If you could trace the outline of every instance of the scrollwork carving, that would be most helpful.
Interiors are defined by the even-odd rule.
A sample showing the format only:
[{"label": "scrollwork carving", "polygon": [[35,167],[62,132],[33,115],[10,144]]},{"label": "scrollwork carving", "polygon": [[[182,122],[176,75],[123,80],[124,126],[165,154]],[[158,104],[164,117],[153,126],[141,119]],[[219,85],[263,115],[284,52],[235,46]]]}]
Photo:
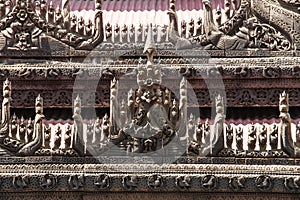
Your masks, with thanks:
[{"label": "scrollwork carving", "polygon": [[85,182],[85,178],[84,175],[73,175],[69,177],[68,182],[69,185],[72,189],[77,190],[83,187]]},{"label": "scrollwork carving", "polygon": [[23,189],[27,187],[28,187],[29,183],[29,176],[23,175],[18,175],[13,177],[13,182],[12,182],[14,187],[17,189]]},{"label": "scrollwork carving", "polygon": [[185,190],[189,189],[191,186],[191,177],[189,176],[179,176],[175,178],[175,182],[176,186],[180,189]]},{"label": "scrollwork carving", "polygon": [[50,189],[54,189],[52,188],[56,187],[57,183],[57,179],[56,176],[55,176],[51,174],[45,174],[44,176],[40,178],[40,184],[41,188],[46,190]]},{"label": "scrollwork carving", "polygon": [[201,183],[202,187],[208,190],[210,190],[215,189],[218,185],[218,178],[216,176],[212,175],[208,175],[201,178]]},{"label": "scrollwork carving", "polygon": [[109,175],[105,174],[102,174],[96,178],[95,177],[94,184],[94,185],[98,187],[100,189],[108,189],[110,186],[110,179]]},{"label": "scrollwork carving", "polygon": [[298,177],[288,177],[290,178],[285,178],[284,181],[284,185],[286,189],[290,191],[294,191],[298,189],[299,189],[300,185],[300,178]]},{"label": "scrollwork carving", "polygon": [[134,190],[138,187],[138,183],[139,181],[137,176],[132,175],[130,176],[124,176],[122,179],[122,184],[125,189],[130,190]]},{"label": "scrollwork carving", "polygon": [[233,190],[242,190],[240,189],[245,188],[245,183],[246,181],[244,177],[230,177],[229,180],[229,187]]},{"label": "scrollwork carving", "polygon": [[256,187],[260,190],[265,191],[272,189],[273,185],[273,181],[271,177],[266,175],[262,175],[258,177],[255,180]]},{"label": "scrollwork carving", "polygon": [[148,179],[148,187],[152,188],[150,189],[154,189],[161,188],[163,185],[163,177],[159,175],[151,175],[153,176],[149,176]]}]

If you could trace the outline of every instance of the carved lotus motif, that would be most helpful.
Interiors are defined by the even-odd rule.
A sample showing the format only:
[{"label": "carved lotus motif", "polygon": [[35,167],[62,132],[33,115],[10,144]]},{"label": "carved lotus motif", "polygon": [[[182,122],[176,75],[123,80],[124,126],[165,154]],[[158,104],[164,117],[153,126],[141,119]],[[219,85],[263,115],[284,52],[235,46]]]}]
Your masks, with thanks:
[{"label": "carved lotus motif", "polygon": [[96,178],[95,177],[94,184],[94,185],[101,189],[105,189],[109,188],[110,184],[110,179],[108,175],[104,174],[101,175]]},{"label": "carved lotus motif", "polygon": [[148,186],[153,189],[158,189],[156,188],[162,187],[163,183],[163,179],[162,176],[158,175],[151,175],[153,176],[149,176],[148,179]]},{"label": "carved lotus motif", "polygon": [[217,187],[218,181],[217,177],[216,177],[212,175],[206,175],[208,176],[204,176],[201,181],[202,187],[204,187],[204,188],[209,190],[214,189]]},{"label": "carved lotus motif", "polygon": [[187,176],[178,176],[175,181],[176,186],[181,189],[189,189],[191,186],[191,177]]},{"label": "carved lotus motif", "polygon": [[57,183],[56,177],[54,175],[50,174],[46,174],[45,176],[41,178],[40,185],[43,189],[51,189],[55,187]]},{"label": "carved lotus motif", "polygon": [[257,177],[255,181],[256,185],[257,188],[263,191],[268,190],[270,190],[271,189],[273,185],[272,180],[270,176],[262,175],[258,177]]},{"label": "carved lotus motif", "polygon": [[291,191],[295,191],[295,190],[299,189],[300,185],[300,179],[299,177],[293,178],[295,177],[291,177],[289,178],[285,178],[284,183],[285,188]]},{"label": "carved lotus motif", "polygon": [[124,178],[123,176],[122,183],[123,187],[126,189],[130,190],[134,190],[138,185],[138,177],[136,176],[125,176]]},{"label": "carved lotus motif", "polygon": [[26,10],[24,9],[20,9],[18,13],[17,14],[17,18],[22,22],[23,22],[27,19],[28,15]]},{"label": "carved lotus motif", "polygon": [[229,180],[229,187],[234,190],[239,190],[245,187],[245,178],[243,177],[231,177]]},{"label": "carved lotus motif", "polygon": [[68,181],[69,185],[72,189],[77,190],[82,187],[83,187],[84,183],[84,176],[82,175],[78,176],[80,175],[73,175],[71,176],[70,176]]},{"label": "carved lotus motif", "polygon": [[29,182],[28,177],[26,176],[22,176],[21,175],[13,177],[13,186],[17,189],[22,189],[28,186]]}]

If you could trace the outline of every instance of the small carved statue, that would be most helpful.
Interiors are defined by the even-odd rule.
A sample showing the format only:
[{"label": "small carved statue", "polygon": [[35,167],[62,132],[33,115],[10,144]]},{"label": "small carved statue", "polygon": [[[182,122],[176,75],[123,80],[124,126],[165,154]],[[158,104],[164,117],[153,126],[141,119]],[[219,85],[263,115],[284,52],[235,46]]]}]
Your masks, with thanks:
[{"label": "small carved statue", "polygon": [[123,43],[127,43],[128,41],[128,29],[126,24],[124,24],[121,30],[121,34],[120,32],[121,36],[121,42]]},{"label": "small carved statue", "polygon": [[68,123],[65,128],[65,133],[64,137],[66,138],[64,138],[65,144],[65,149],[70,149],[71,143],[71,135],[72,137],[71,132],[71,127]]},{"label": "small carved statue", "polygon": [[85,24],[84,20],[82,16],[81,15],[78,19],[77,25],[78,33],[82,35],[84,35]]},{"label": "small carved statue", "polygon": [[27,125],[26,132],[27,130],[25,137],[25,143],[32,141],[34,139],[33,136],[34,138],[33,131],[33,123],[30,117],[28,121],[27,120]]},{"label": "small carved statue", "polygon": [[54,145],[53,150],[56,150],[60,148],[61,142],[62,131],[60,125],[59,125],[57,126],[56,127],[54,133],[53,141]]},{"label": "small carved statue", "polygon": [[19,140],[20,139],[18,134],[18,137],[17,138],[18,126],[18,120],[16,115],[15,114],[12,116],[11,123],[11,137],[15,138]]},{"label": "small carved statue", "polygon": [[238,150],[243,150],[243,127],[239,126],[236,128],[236,146]]},{"label": "small carved statue", "polygon": [[77,20],[77,18],[75,14],[74,13],[71,15],[70,22],[70,29],[71,31],[76,32]]},{"label": "small carved statue", "polygon": [[87,20],[85,24],[85,35],[90,37],[91,36],[92,36],[93,29],[93,25],[91,21],[92,20]]},{"label": "small carved statue", "polygon": [[249,151],[253,151],[255,148],[257,136],[256,132],[257,130],[256,128],[253,124],[249,126],[248,129],[248,149]]},{"label": "small carved statue", "polygon": [[26,127],[26,123],[24,117],[22,116],[20,120],[19,129],[20,140],[23,142],[25,142]]},{"label": "small carved statue", "polygon": [[264,123],[261,127],[261,129],[259,131],[258,135],[259,139],[259,143],[260,151],[264,151],[266,150],[267,140],[267,127]]},{"label": "small carved statue", "polygon": [[288,94],[284,91],[281,95],[280,93],[279,102],[279,109],[280,113],[279,117],[281,118],[279,134],[279,136],[281,140],[281,146],[284,152],[288,154],[291,158],[292,157],[294,156],[294,152],[292,136],[291,129],[291,118],[288,111],[289,111],[289,99]]},{"label": "small carved statue", "polygon": [[216,21],[218,26],[220,26],[222,21],[222,14],[220,6],[218,4],[216,11]]},{"label": "small carved statue", "polygon": [[229,123],[226,127],[226,144],[227,148],[231,149],[232,148],[233,138],[233,126],[230,124]]},{"label": "small carved statue", "polygon": [[276,150],[278,147],[278,135],[279,137],[278,126],[275,124],[277,123],[273,123],[270,127],[270,133],[269,138],[270,142],[271,150]]}]

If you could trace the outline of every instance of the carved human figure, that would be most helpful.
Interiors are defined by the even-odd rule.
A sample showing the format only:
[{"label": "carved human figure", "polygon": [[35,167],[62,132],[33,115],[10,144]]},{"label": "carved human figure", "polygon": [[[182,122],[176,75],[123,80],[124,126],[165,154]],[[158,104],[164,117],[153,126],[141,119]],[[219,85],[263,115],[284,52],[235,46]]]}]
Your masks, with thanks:
[{"label": "carved human figure", "polygon": [[183,20],[181,23],[181,37],[185,37],[184,38],[186,37],[187,29],[187,23]]},{"label": "carved human figure", "polygon": [[74,13],[71,15],[70,22],[70,29],[71,31],[76,32],[77,20],[77,18],[75,14]]},{"label": "carved human figure", "polygon": [[51,0],[48,7],[48,13],[47,11],[48,18],[48,22],[53,23],[54,23],[55,14],[55,10],[52,2]]},{"label": "carved human figure", "polygon": [[84,35],[84,31],[85,25],[83,24],[85,24],[84,20],[82,16],[81,15],[78,19],[77,25],[77,29],[79,34]]},{"label": "carved human figure", "polygon": [[196,36],[202,35],[202,31],[203,33],[202,28],[203,28],[202,23],[202,19],[200,16],[198,20],[196,23],[195,30],[196,28]]},{"label": "carved human figure", "polygon": [[132,24],[129,29],[128,32],[128,36],[130,44],[131,43],[135,43],[135,26]]},{"label": "carved human figure", "polygon": [[20,140],[23,142],[25,142],[26,126],[26,125],[24,117],[22,116],[20,120],[19,127],[19,132]]},{"label": "carved human figure", "polygon": [[177,125],[179,115],[178,104],[176,100],[174,99],[172,103],[172,106],[170,112],[170,120],[173,127],[176,127]]},{"label": "carved human figure", "polygon": [[220,26],[222,22],[222,14],[220,6],[218,4],[216,11],[216,21],[218,26]]},{"label": "carved human figure", "polygon": [[85,35],[90,37],[91,35],[92,37],[93,25],[92,23],[91,20],[87,20],[85,23]]},{"label": "carved human figure", "polygon": [[121,127],[125,127],[124,126],[127,122],[127,108],[124,100],[121,101],[120,110],[120,123]]},{"label": "carved human figure", "polygon": [[109,137],[110,139],[110,130],[109,132],[110,128],[110,125],[109,118],[107,114],[105,114],[102,120],[102,128],[101,126],[102,132],[101,137]]},{"label": "carved human figure", "polygon": [[116,24],[114,28],[114,43],[119,43],[120,41],[120,28],[118,24]]},{"label": "carved human figure", "polygon": [[53,137],[53,145],[54,145],[52,149],[54,150],[58,150],[60,148],[61,144],[62,130],[60,125],[59,125],[55,127],[55,129]]},{"label": "carved human figure", "polygon": [[189,21],[189,26],[187,38],[193,37],[194,35],[195,28],[194,21],[192,18],[190,22]]},{"label": "carved human figure", "polygon": [[248,128],[248,149],[249,151],[253,151],[255,148],[257,137],[257,129],[254,124],[251,124]]},{"label": "carved human figure", "polygon": [[25,138],[25,143],[27,143],[31,141],[32,141],[33,137],[33,123],[30,117],[28,121],[27,122],[27,124]]},{"label": "carved human figure", "polygon": [[72,140],[71,144],[73,149],[76,150],[79,155],[82,156],[84,155],[83,135],[83,122],[81,114],[81,100],[78,95],[74,101],[74,112],[73,116],[74,122],[72,130]]},{"label": "carved human figure", "polygon": [[0,138],[2,138],[2,139],[8,136],[9,136],[9,128],[10,112],[11,94],[11,83],[7,78],[3,83],[3,93],[2,110],[2,114],[0,130]]},{"label": "carved human figure", "polygon": [[263,124],[260,129],[258,133],[259,141],[259,143],[260,151],[264,151],[266,150],[267,140],[267,126],[264,124]]},{"label": "carved human figure", "polygon": [[11,135],[9,136],[15,138],[19,140],[20,139],[18,134],[18,137],[17,138],[18,128],[18,120],[16,115],[15,114],[12,116],[11,123],[11,133],[10,131]]},{"label": "carved human figure", "polygon": [[71,135],[72,137],[71,133],[72,135],[71,128],[71,127],[68,123],[65,128],[64,141],[65,145],[65,149],[70,149],[71,143]]},{"label": "carved human figure", "polygon": [[133,89],[130,89],[128,93],[127,103],[128,105],[129,112],[128,117],[128,121],[132,121],[130,120],[134,118],[134,114],[135,110],[134,112],[135,108],[134,110],[135,100],[135,91],[134,93]]},{"label": "carved human figure", "polygon": [[214,120],[213,129],[213,134],[211,138],[212,144],[212,155],[217,155],[224,147],[224,129],[223,131],[225,117],[224,110],[224,106],[223,99],[220,94],[216,97],[215,103],[216,107],[216,115]]},{"label": "carved human figure", "polygon": [[269,150],[276,150],[278,147],[278,136],[279,132],[278,131],[278,126],[275,124],[277,123],[273,123],[270,127],[270,132],[269,136],[270,144],[271,149]]},{"label": "carved human figure", "polygon": [[202,125],[200,117],[199,117],[197,121],[195,130],[196,138],[193,139],[199,144],[201,144],[205,143],[203,135],[203,132]]},{"label": "carved human figure", "polygon": [[233,129],[234,129],[232,125],[230,124],[229,123],[226,127],[226,144],[227,148],[231,149],[232,148],[233,138]]},{"label": "carved human figure", "polygon": [[140,23],[136,31],[137,37],[137,42],[142,42],[143,38],[143,25],[141,24]]},{"label": "carved human figure", "polygon": [[93,138],[92,143],[93,145],[97,145],[104,142],[103,141],[104,138],[102,134],[101,122],[100,118],[97,118],[94,124]]},{"label": "carved human figure", "polygon": [[92,120],[89,120],[87,125],[86,140],[87,145],[91,145],[93,142],[94,128],[94,124]]},{"label": "carved human figure", "polygon": [[61,10],[58,6],[55,11],[55,25],[61,28],[62,28],[63,22],[63,16],[61,14]]},{"label": "carved human figure", "polygon": [[121,30],[121,37],[120,38],[122,43],[127,43],[128,41],[128,28],[126,24],[124,24]]},{"label": "carved human figure", "polygon": [[236,128],[236,146],[238,150],[243,150],[243,127],[239,126]]},{"label": "carved human figure", "polygon": [[289,110],[289,103],[288,94],[284,91],[281,95],[280,93],[279,102],[279,109],[280,113],[279,117],[281,118],[280,127],[279,133],[281,141],[281,147],[285,153],[286,153],[291,157],[295,156],[294,155],[294,152],[292,136],[291,129],[291,118],[288,112]]}]

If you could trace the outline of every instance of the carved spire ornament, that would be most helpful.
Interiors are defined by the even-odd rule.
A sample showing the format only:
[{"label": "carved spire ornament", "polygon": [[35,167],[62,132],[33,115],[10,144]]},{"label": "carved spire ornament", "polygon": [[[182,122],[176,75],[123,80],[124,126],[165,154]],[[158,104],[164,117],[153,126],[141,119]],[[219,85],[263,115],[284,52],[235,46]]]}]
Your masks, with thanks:
[{"label": "carved spire ornament", "polygon": [[150,26],[148,30],[147,37],[145,45],[143,52],[144,54],[148,54],[147,55],[148,60],[147,65],[151,65],[153,64],[154,56],[156,52],[156,49],[154,45],[155,44],[153,35],[152,24],[150,24]]}]

